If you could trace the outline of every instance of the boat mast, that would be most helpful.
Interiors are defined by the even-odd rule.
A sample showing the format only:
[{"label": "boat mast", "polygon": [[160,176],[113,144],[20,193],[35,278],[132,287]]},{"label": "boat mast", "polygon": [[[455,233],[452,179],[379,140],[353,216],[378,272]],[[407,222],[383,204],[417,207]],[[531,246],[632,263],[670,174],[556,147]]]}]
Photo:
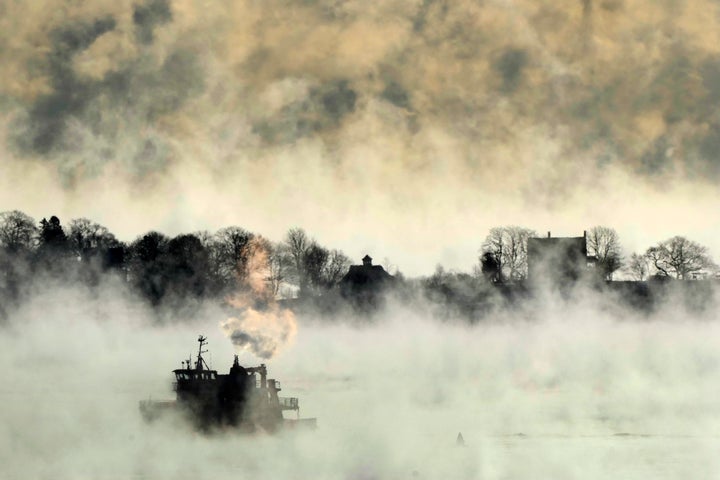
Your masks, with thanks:
[{"label": "boat mast", "polygon": [[200,335],[198,339],[199,345],[198,355],[196,365],[196,371],[203,371],[203,364],[205,365],[205,369],[209,370],[210,369],[207,364],[202,357],[202,354],[207,352],[207,350],[203,350],[202,347],[208,344],[206,337]]}]

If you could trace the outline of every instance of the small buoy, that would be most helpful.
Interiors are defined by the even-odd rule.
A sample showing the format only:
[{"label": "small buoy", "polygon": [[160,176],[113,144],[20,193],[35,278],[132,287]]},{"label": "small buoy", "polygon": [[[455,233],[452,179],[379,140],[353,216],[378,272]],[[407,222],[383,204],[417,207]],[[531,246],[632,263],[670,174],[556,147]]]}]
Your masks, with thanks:
[{"label": "small buoy", "polygon": [[464,446],[465,444],[464,439],[461,432],[459,432],[457,436],[456,443],[456,445],[460,446]]}]

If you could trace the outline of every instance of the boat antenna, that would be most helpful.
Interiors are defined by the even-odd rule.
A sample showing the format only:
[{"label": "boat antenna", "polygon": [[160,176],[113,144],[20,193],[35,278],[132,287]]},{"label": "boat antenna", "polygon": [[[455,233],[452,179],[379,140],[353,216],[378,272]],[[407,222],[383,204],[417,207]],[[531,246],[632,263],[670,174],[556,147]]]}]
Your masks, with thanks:
[{"label": "boat antenna", "polygon": [[201,348],[208,344],[206,337],[200,335],[198,339],[199,345],[198,354],[198,358],[196,364],[196,369],[199,371],[203,370],[203,363],[206,369],[210,370],[207,364],[202,357],[202,353],[206,353],[208,351]]}]

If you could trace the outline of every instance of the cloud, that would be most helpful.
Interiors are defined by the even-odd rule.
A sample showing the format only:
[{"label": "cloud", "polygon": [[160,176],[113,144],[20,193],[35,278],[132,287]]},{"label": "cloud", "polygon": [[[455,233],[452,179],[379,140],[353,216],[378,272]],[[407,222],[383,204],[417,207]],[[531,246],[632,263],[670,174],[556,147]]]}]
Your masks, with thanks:
[{"label": "cloud", "polygon": [[[136,234],[148,228],[211,228],[239,222],[277,237],[285,229],[298,223],[357,255],[371,243],[347,242],[374,222],[399,226],[382,229],[386,235],[423,224],[435,235],[449,227],[463,247],[448,256],[468,257],[472,234],[476,245],[497,216],[519,224],[543,218],[552,225],[529,224],[540,231],[564,222],[576,233],[584,226],[614,220],[597,204],[606,198],[616,202],[642,191],[644,201],[685,202],[669,195],[696,190],[701,209],[717,200],[710,191],[720,170],[715,152],[718,136],[716,81],[720,39],[716,2],[529,0],[470,2],[396,0],[371,5],[361,2],[245,1],[201,7],[192,0],[102,2],[62,9],[60,0],[48,0],[26,11],[7,4],[1,21],[0,114],[4,131],[2,173],[17,194],[0,197],[8,209],[32,209],[35,216],[45,215],[24,172],[44,172],[43,189],[58,192],[71,216],[87,216],[84,206],[95,201],[94,187],[110,178],[116,193],[98,208],[100,222]],[[132,224],[113,225],[110,214],[126,191],[152,202],[157,214],[137,210]],[[242,207],[231,208],[239,195],[264,215]],[[703,233],[689,221],[673,233]],[[571,221],[561,222],[556,212],[567,209],[574,211]],[[310,217],[319,211],[335,220],[319,224]],[[435,248],[427,269],[446,255]],[[456,222],[474,227],[465,233],[448,225]],[[335,225],[355,229],[355,235],[336,231]],[[202,213],[191,204],[214,204]],[[483,222],[474,219],[480,207],[487,216]],[[354,228],[343,220],[348,216],[358,220]],[[176,196],[189,199],[179,208]],[[296,215],[276,212],[290,208]]]},{"label": "cloud", "polygon": [[81,112],[94,95],[92,85],[77,78],[73,70],[72,62],[75,55],[88,48],[98,37],[115,28],[116,22],[111,16],[90,22],[81,22],[55,29],[50,34],[52,48],[45,59],[53,92],[37,99],[28,111],[28,128],[18,140],[23,148],[42,154],[47,154],[61,141],[67,119]]},{"label": "cloud", "polygon": [[136,4],[133,8],[133,22],[136,26],[136,34],[139,42],[145,44],[152,43],[154,39],[154,28],[172,20],[172,12],[169,4],[167,0],[149,0],[141,4]]}]

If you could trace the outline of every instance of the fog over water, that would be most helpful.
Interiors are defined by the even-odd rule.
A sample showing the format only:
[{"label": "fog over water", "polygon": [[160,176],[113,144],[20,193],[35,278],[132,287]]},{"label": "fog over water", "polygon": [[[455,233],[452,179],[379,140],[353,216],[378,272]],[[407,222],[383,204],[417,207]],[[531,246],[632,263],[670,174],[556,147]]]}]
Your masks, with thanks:
[{"label": "fog over water", "polygon": [[[469,479],[604,478],[710,478],[720,471],[717,449],[720,445],[720,332],[715,311],[693,316],[669,308],[650,319],[600,311],[588,303],[539,302],[521,313],[499,315],[475,326],[424,318],[419,309],[393,305],[373,324],[354,327],[341,317],[328,324],[301,316],[295,341],[267,363],[271,377],[282,381],[282,395],[300,397],[301,417],[318,417],[317,431],[248,436],[228,432],[210,436],[196,433],[177,420],[143,424],[138,411],[138,400],[173,398],[171,371],[196,350],[198,333],[208,335],[211,367],[223,372],[232,364],[233,347],[219,327],[224,314],[209,307],[198,317],[172,325],[148,327],[148,312],[131,301],[108,294],[57,287],[37,294],[14,314],[0,339],[0,360],[7,370],[0,392],[0,451],[2,479],[143,478],[322,478],[333,479],[456,478]],[[261,363],[248,353],[241,353],[241,364]],[[459,431],[466,446],[455,445]]]},{"label": "fog over water", "polygon": [[[720,2],[713,0],[279,0],[216,2],[193,0],[0,0],[0,212],[20,209],[36,219],[90,217],[127,243],[151,230],[173,235],[238,225],[276,242],[297,225],[323,245],[343,250],[355,262],[367,254],[411,277],[430,274],[437,265],[467,273],[476,265],[483,240],[492,226],[518,225],[559,236],[576,236],[592,225],[609,225],[619,232],[626,257],[674,235],[688,236],[720,259],[718,183],[720,179]],[[56,283],[23,291],[20,305],[0,305],[8,320],[0,326],[0,363],[5,367],[0,389],[0,480],[137,478],[360,479],[445,478],[472,479],[705,479],[720,474],[720,320],[717,305],[688,313],[670,299],[648,318],[581,294],[568,301],[548,296],[509,311],[498,310],[475,325],[431,316],[441,307],[392,303],[371,322],[297,314],[281,331],[287,341],[267,363],[272,377],[282,382],[284,396],[299,396],[302,417],[318,417],[318,430],[275,435],[199,434],[177,419],[143,424],[138,409],[139,400],[173,398],[171,371],[196,351],[198,334],[208,335],[211,366],[223,372],[236,352],[221,325],[232,325],[237,345],[257,345],[271,357],[276,349],[245,335],[262,315],[233,319],[220,307],[207,305],[194,316],[157,324],[160,316],[109,280],[92,290]],[[243,351],[240,362],[252,365],[262,361]]]}]

